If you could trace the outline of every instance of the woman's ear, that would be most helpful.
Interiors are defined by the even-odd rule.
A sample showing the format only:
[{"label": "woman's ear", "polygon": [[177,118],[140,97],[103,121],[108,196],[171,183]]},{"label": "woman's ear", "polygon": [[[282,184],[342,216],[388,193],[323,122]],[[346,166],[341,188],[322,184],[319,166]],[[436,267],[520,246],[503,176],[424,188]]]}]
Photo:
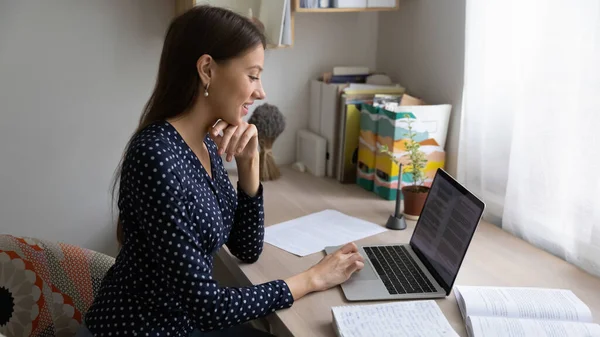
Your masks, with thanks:
[{"label": "woman's ear", "polygon": [[214,61],[210,55],[204,54],[197,60],[196,67],[201,81],[203,86],[205,86],[211,82],[213,74],[213,70],[212,69],[214,65]]}]

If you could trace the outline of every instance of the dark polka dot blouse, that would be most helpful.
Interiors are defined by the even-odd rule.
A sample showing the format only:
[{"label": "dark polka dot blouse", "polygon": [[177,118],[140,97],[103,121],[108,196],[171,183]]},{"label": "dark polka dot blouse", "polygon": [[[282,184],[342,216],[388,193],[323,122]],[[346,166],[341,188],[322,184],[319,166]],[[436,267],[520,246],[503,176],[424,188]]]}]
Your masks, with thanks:
[{"label": "dark polka dot blouse", "polygon": [[106,275],[93,304],[85,316],[86,325],[95,336],[188,336],[194,328],[203,331],[218,330],[264,316],[276,310],[290,307],[294,301],[287,284],[282,280],[241,288],[220,287],[212,277],[213,257],[222,245],[226,244],[231,253],[242,261],[251,263],[258,259],[263,247],[264,227],[262,183],[256,196],[250,197],[238,186],[236,191],[230,181],[214,142],[207,136],[204,141],[209,151],[212,169],[212,179],[192,151],[172,125],[166,122],[151,124],[135,136],[123,164],[118,204],[124,231],[124,243],[114,265]]}]

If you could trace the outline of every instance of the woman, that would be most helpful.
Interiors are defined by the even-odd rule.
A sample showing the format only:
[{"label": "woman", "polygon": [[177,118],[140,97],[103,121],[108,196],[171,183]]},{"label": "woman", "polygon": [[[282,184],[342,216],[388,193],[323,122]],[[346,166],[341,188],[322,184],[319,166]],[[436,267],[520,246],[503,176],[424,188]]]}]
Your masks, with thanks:
[{"label": "woman", "polygon": [[[223,244],[227,245],[232,254],[250,264],[258,259],[263,247],[263,187],[259,180],[257,129],[242,120],[254,100],[266,98],[260,80],[264,60],[265,38],[255,25],[245,18],[225,9],[203,6],[186,12],[171,23],[165,39],[156,86],[140,120],[140,124],[126,148],[121,167],[118,202],[119,210],[119,235],[122,247],[114,265],[105,276],[98,294],[86,316],[81,335],[106,336],[188,336],[206,331],[224,333],[245,322],[291,306],[297,300],[310,292],[324,290],[346,281],[352,273],[363,267],[363,260],[352,243],[344,246],[335,254],[328,256],[307,271],[289,278],[243,288],[220,288],[212,278],[213,256]],[[232,186],[222,163],[220,155],[226,155],[226,161],[236,160],[239,178],[237,189]]]}]

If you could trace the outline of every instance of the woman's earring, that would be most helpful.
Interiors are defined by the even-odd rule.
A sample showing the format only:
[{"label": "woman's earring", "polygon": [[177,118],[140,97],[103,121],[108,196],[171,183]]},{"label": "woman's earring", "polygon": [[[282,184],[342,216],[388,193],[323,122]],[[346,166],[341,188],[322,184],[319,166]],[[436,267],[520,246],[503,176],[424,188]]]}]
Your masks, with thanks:
[{"label": "woman's earring", "polygon": [[205,88],[204,96],[206,97],[210,94],[208,92],[209,84],[208,82]]}]

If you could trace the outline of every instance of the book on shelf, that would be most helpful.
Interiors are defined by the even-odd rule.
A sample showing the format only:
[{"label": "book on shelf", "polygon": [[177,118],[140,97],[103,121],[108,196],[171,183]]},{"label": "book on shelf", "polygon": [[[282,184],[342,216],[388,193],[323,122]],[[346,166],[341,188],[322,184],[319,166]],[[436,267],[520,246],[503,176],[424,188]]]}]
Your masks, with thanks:
[{"label": "book on shelf", "polygon": [[358,147],[360,131],[361,108],[362,104],[371,104],[375,95],[351,95],[341,94],[340,107],[337,135],[337,141],[335,145],[336,153],[336,178],[339,182],[346,183],[355,183],[356,179],[356,168],[358,157]]},{"label": "book on shelf", "polygon": [[366,83],[369,74],[344,75],[335,75],[331,72],[326,72],[319,78],[325,83],[343,84],[346,83]]},{"label": "book on shelf", "polygon": [[371,73],[368,67],[358,66],[334,66],[332,71],[324,72],[320,78],[324,83],[366,83],[368,78],[371,74]]},{"label": "book on shelf", "polygon": [[573,337],[584,336],[600,336],[600,325],[593,323],[593,318],[589,307],[570,290],[526,287],[503,287],[455,286],[454,290],[460,311],[465,323],[467,332],[470,337],[491,337],[536,336],[540,337],[569,336]]},{"label": "book on shelf", "polygon": [[299,4],[300,6],[300,8],[319,8],[320,6],[320,0],[300,0]]},{"label": "book on shelf", "polygon": [[366,75],[370,74],[370,70],[368,67],[362,66],[334,66],[332,70],[332,74],[336,76],[351,75]]},{"label": "book on shelf", "polygon": [[354,83],[344,84],[339,84],[327,83],[317,80],[311,80],[310,85],[310,90],[309,121],[308,119],[309,130],[327,139],[327,151],[326,158],[327,168],[326,173],[327,177],[336,177],[338,170],[338,159],[337,146],[339,142],[340,104],[342,103],[340,100],[342,94],[355,96],[372,97],[377,94],[387,94],[402,95],[406,89],[397,84],[387,85],[378,85]]}]

